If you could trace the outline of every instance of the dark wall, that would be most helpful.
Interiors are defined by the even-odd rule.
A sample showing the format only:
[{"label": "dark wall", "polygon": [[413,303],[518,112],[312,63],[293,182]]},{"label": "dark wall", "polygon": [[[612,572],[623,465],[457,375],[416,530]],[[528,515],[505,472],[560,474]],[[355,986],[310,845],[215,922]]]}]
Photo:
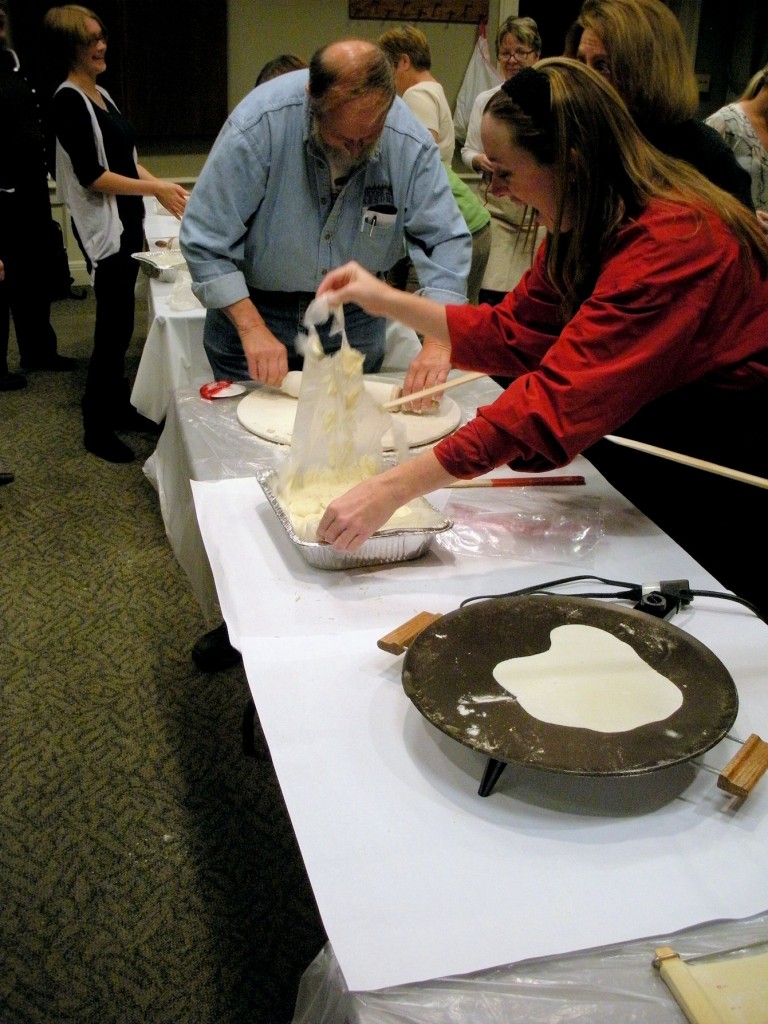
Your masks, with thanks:
[{"label": "dark wall", "polygon": [[581,0],[557,2],[552,0],[519,0],[519,15],[532,17],[537,23],[542,40],[542,57],[558,56],[563,53],[565,35],[569,27],[578,16],[581,6]]},{"label": "dark wall", "polygon": [[696,65],[697,72],[710,75],[710,90],[701,97],[701,115],[706,116],[741,94],[752,75],[768,63],[768,5],[762,0],[730,0],[726,16],[719,0],[703,0],[700,21]]}]

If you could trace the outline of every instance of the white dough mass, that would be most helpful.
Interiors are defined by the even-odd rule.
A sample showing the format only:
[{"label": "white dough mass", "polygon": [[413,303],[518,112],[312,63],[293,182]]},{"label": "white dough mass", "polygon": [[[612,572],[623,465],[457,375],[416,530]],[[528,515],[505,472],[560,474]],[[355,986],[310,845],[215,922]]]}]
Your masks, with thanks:
[{"label": "white dough mass", "polygon": [[515,698],[528,714],[546,723],[607,733],[624,732],[667,718],[681,707],[684,695],[673,682],[650,667],[630,645],[601,629],[585,625],[559,625],[550,633],[551,647],[547,652],[499,662],[492,672],[496,681]]},{"label": "white dough mass", "polygon": [[[362,378],[363,356],[344,340],[338,353],[326,357],[316,337],[307,345],[298,402],[294,402],[296,426],[292,433],[290,459],[279,469],[275,493],[300,540],[316,543],[318,526],[328,505],[335,499],[382,470],[382,438],[393,418],[382,409]],[[437,514],[422,498],[399,508],[381,529],[385,531],[434,527]],[[393,384],[377,385],[384,388],[386,400],[391,396]],[[398,443],[404,454],[405,444]]]},{"label": "white dough mass", "polygon": [[[276,493],[279,500],[289,517],[295,532],[299,539],[312,542],[316,540],[317,527],[327,507],[333,500],[376,472],[376,466],[367,467],[362,464],[346,475],[320,469],[305,474],[300,487],[295,487],[291,478],[286,474],[279,482]],[[380,528],[380,532],[402,529],[424,529],[435,528],[441,521],[439,514],[421,498],[396,510],[392,517]]]}]

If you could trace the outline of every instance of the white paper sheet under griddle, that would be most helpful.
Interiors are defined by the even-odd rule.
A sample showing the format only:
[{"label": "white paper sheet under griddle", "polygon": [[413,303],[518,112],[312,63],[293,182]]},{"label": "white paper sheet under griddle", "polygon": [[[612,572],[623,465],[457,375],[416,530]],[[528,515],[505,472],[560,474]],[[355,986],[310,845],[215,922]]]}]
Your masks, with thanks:
[{"label": "white paper sheet under griddle", "polygon": [[[269,542],[274,517],[253,513],[267,503],[254,480],[192,484],[199,521],[231,635],[243,653],[248,680],[329,938],[351,990],[369,990],[678,930],[706,920],[746,916],[768,908],[768,876],[764,868],[768,828],[768,787],[764,779],[738,813],[731,814],[713,775],[692,765],[646,777],[642,800],[621,802],[632,785],[607,787],[603,779],[579,788],[559,777],[507,770],[490,799],[476,795],[485,759],[431,728],[406,698],[400,681],[401,661],[376,648],[381,634],[420,610],[449,611],[467,594],[502,592],[513,571],[517,587],[569,574],[568,567],[434,554],[419,562],[375,572],[323,574]],[[723,602],[699,598],[678,624],[706,644],[728,667],[739,689],[740,709],[733,733],[742,739],[754,731],[764,736],[768,710],[764,666],[768,657],[768,630],[759,620]],[[669,539],[639,517],[586,465],[590,489],[603,498],[615,528],[597,553],[595,573],[615,578],[690,578],[695,588],[719,590],[718,584]],[[737,747],[725,741],[704,756],[719,771]],[[594,786],[590,801],[580,790]]]}]

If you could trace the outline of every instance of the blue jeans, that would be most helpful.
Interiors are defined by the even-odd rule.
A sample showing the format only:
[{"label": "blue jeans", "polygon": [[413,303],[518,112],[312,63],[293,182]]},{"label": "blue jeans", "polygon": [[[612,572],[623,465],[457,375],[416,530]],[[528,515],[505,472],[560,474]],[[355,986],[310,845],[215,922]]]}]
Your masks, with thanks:
[{"label": "blue jeans", "polygon": [[[303,320],[307,307],[314,298],[312,293],[287,293],[250,290],[251,298],[270,331],[285,345],[288,351],[289,369],[300,369],[304,359],[296,350],[297,335],[306,336]],[[242,380],[249,378],[246,359],[236,329],[221,309],[208,309],[206,316],[204,335],[204,345],[216,379]],[[346,334],[351,346],[364,354],[364,373],[373,373],[379,370],[384,359],[386,324],[382,318],[372,317],[357,306],[348,305],[344,307]],[[325,353],[334,353],[341,347],[341,335],[330,335],[331,320],[317,329]]]}]

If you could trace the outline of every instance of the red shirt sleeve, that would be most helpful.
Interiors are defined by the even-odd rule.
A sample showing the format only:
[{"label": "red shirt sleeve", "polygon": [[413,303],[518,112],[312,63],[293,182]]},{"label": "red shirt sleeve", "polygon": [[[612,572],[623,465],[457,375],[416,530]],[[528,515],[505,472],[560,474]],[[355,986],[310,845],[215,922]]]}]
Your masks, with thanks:
[{"label": "red shirt sleeve", "polygon": [[546,278],[543,246],[532,269],[499,307],[447,307],[453,365],[516,378],[494,404],[479,408],[476,418],[436,446],[435,453],[443,468],[458,478],[473,477],[506,462],[519,471],[542,471],[562,466],[605,434],[614,431],[652,399],[702,378],[738,386],[744,364],[756,360],[766,372],[768,327],[768,284],[754,271],[746,276],[738,243],[719,218],[665,202],[654,202],[635,220],[625,222],[604,260],[593,292],[569,322],[560,328],[559,299]]}]

